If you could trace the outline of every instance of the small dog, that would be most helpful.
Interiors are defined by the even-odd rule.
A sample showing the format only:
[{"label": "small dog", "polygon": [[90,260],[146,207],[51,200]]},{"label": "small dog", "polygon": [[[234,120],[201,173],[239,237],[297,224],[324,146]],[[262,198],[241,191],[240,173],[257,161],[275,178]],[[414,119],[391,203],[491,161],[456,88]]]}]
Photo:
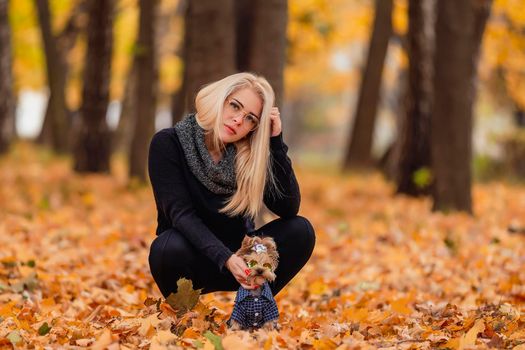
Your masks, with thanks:
[{"label": "small dog", "polygon": [[242,242],[241,248],[235,253],[243,258],[250,269],[247,279],[247,284],[254,284],[261,287],[250,291],[241,286],[238,290],[233,311],[228,323],[232,330],[265,328],[267,330],[277,329],[279,314],[277,306],[268,283],[274,281],[276,277],[274,272],[277,267],[279,257],[275,242],[272,237],[245,236]]}]

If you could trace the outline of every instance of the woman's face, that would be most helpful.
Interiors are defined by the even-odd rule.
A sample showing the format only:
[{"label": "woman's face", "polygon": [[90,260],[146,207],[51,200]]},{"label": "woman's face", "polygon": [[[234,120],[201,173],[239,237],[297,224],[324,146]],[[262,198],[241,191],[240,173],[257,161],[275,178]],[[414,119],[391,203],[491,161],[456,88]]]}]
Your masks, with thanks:
[{"label": "woman's face", "polygon": [[226,100],[223,107],[222,123],[219,134],[221,141],[226,144],[238,141],[245,137],[249,132],[257,128],[260,118],[262,110],[263,102],[259,95],[255,91],[250,88],[245,88],[232,93]]}]

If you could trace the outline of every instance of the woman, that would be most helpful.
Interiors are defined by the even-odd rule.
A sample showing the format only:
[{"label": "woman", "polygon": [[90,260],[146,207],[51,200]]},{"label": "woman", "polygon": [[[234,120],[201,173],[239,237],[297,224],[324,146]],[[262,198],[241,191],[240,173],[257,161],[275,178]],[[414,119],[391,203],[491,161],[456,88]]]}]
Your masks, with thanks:
[{"label": "woman", "polygon": [[[235,291],[241,285],[247,289],[258,288],[246,282],[246,265],[243,259],[233,253],[238,249],[245,234],[270,236],[274,238],[280,255],[280,264],[275,272],[278,277],[271,286],[274,296],[294,277],[309,259],[315,243],[314,229],[306,219],[297,215],[300,202],[299,188],[282,137],[279,110],[273,106],[274,96],[272,88],[264,78],[248,73],[238,73],[208,85],[199,91],[195,100],[197,113],[191,114],[173,127],[157,132],[151,142],[149,153],[149,173],[158,213],[157,237],[152,244],[149,257],[150,269],[159,289],[165,297],[177,290],[177,280],[182,277],[192,280],[195,289],[203,287],[203,293],[218,291]],[[254,230],[253,220],[260,210],[263,203],[280,218]]]}]

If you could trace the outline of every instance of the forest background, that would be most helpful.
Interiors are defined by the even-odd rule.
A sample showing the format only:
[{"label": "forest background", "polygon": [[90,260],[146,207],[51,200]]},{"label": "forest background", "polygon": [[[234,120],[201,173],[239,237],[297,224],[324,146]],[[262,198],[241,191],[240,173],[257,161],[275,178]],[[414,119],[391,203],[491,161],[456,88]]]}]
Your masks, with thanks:
[{"label": "forest background", "polygon": [[[167,0],[0,0],[0,167],[1,171],[0,254],[0,345],[9,347],[42,346],[49,344],[99,348],[238,347],[342,349],[358,347],[463,348],[470,346],[522,349],[525,345],[524,281],[525,188],[525,10],[519,0],[375,0],[264,0],[185,1]],[[283,332],[229,333],[223,324],[233,304],[230,293],[205,296],[192,312],[160,297],[147,268],[147,250],[153,238],[155,211],[146,171],[148,142],[155,131],[170,126],[192,109],[193,97],[199,86],[237,71],[252,71],[266,76],[274,87],[283,120],[284,136],[301,183],[303,202],[300,213],[312,220],[319,239],[310,264],[277,299],[281,306]],[[274,218],[268,211],[258,219],[259,224]]]}]

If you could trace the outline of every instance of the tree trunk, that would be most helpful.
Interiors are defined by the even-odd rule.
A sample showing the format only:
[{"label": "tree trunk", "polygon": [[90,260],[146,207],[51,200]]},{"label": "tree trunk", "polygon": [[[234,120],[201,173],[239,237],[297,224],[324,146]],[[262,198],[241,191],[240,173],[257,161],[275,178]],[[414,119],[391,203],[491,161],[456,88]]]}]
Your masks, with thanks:
[{"label": "tree trunk", "polygon": [[525,128],[525,111],[518,106],[516,106],[516,110],[514,111],[514,115],[515,125],[519,128]]},{"label": "tree trunk", "polygon": [[430,177],[424,174],[430,174],[430,122],[432,87],[432,65],[433,43],[432,10],[433,0],[409,0],[408,56],[409,60],[408,77],[408,87],[406,97],[406,116],[401,135],[401,149],[399,163],[399,169],[397,181],[397,192],[415,196],[429,194],[430,188]]},{"label": "tree trunk", "polygon": [[235,22],[236,58],[236,69],[241,72],[250,71],[250,61],[253,37],[255,9],[256,5],[254,4],[257,0],[254,1],[250,0],[234,0]]},{"label": "tree trunk", "polygon": [[[187,71],[186,67],[183,67],[182,80],[181,84],[179,88],[172,96],[171,104],[172,118],[172,125],[183,119],[187,110],[186,102],[187,90]],[[184,52],[183,55],[184,58]]]},{"label": "tree trunk", "polygon": [[135,58],[131,65],[127,78],[124,94],[122,101],[122,106],[116,132],[114,137],[112,151],[122,153],[128,156],[130,151],[131,144],[136,121],[137,100],[135,95],[137,78],[137,63]]},{"label": "tree trunk", "polygon": [[87,40],[87,51],[85,60],[83,98],[82,105],[80,109],[80,123],[77,136],[77,143],[75,149],[75,161],[74,170],[81,172],[109,172],[110,144],[110,135],[106,120],[106,115],[109,99],[109,90],[112,46],[113,42],[112,31],[114,12],[114,0],[92,0],[90,4]]},{"label": "tree trunk", "polygon": [[[181,83],[178,89],[172,94],[171,99],[171,109],[172,117],[171,124],[173,125],[179,121],[183,119],[187,111],[186,101],[187,99],[187,71],[186,46],[185,41],[183,38],[178,49],[178,54],[181,58],[184,63],[182,68],[181,77]],[[181,16],[188,12],[187,11],[188,1],[182,0],[178,4],[176,11],[176,16]]]},{"label": "tree trunk", "polygon": [[[247,51],[249,59],[249,70],[266,78],[272,86],[275,93],[275,105],[281,108],[284,91],[283,75],[285,62],[286,40],[286,34],[288,14],[287,0],[256,0],[250,2],[254,11],[252,24],[250,46]],[[243,55],[244,49],[240,46],[237,50],[238,54]],[[239,30],[243,30],[242,26]]]},{"label": "tree trunk", "polygon": [[58,51],[56,39],[52,32],[51,18],[48,0],[35,0],[37,8],[38,15],[44,47],[46,62],[47,77],[49,88],[49,98],[44,121],[44,126],[41,134],[40,141],[45,144],[51,145],[56,152],[63,153],[67,151],[69,147],[67,133],[69,125],[68,111],[65,98],[66,70],[64,69],[66,66],[64,56]]},{"label": "tree trunk", "polygon": [[185,22],[185,48],[186,52],[185,66],[187,70],[187,102],[188,110],[195,110],[194,102],[197,92],[206,84],[223,78],[235,72],[235,57],[234,26],[230,25],[233,17],[233,0],[216,1],[212,0],[202,0],[198,1],[188,1]]},{"label": "tree trunk", "polygon": [[464,1],[446,0],[438,0],[437,4],[436,43],[434,87],[434,102],[431,120],[432,138],[432,168],[435,180],[433,197],[434,201],[433,210],[445,211],[458,210],[472,213],[471,192],[472,115],[472,109],[475,92],[477,58],[483,32],[490,8],[490,1],[485,1],[483,6],[476,4],[477,0]]},{"label": "tree trunk", "polygon": [[[60,67],[64,76],[64,84],[66,83],[68,74],[69,67],[66,61],[66,58],[74,46],[79,33],[85,29],[86,25],[87,0],[81,0],[74,8],[63,30],[56,38],[57,39],[51,38],[56,43],[52,45],[55,47],[64,64]],[[43,124],[40,134],[38,137],[37,142],[45,145],[53,146],[52,106],[57,103],[49,101],[47,106]],[[70,126],[71,122],[68,114],[67,103],[64,101],[66,110],[66,126]],[[72,143],[71,138],[66,141],[68,145]],[[64,134],[60,139],[61,141],[67,138]],[[49,18],[49,6],[47,11]],[[61,88],[65,90],[65,85]],[[47,32],[52,30],[50,29],[45,31]],[[50,17],[47,22],[51,21]],[[51,97],[51,90],[50,92],[50,99]]]},{"label": "tree trunk", "polygon": [[146,167],[148,147],[149,142],[154,132],[156,104],[157,96],[158,71],[156,59],[155,29],[155,21],[159,4],[158,0],[140,0],[140,19],[139,32],[135,57],[137,72],[137,84],[135,84],[136,119],[129,160],[130,167],[129,172],[130,177],[135,177],[144,182],[146,179]]},{"label": "tree trunk", "polygon": [[392,0],[375,0],[375,16],[373,30],[371,37],[367,61],[362,76],[362,81],[354,121],[354,125],[351,134],[343,164],[343,169],[356,168],[366,168],[372,166],[371,149],[377,109],[378,108],[382,73],[388,46],[388,42],[392,32],[392,23],[391,19],[392,11]]},{"label": "tree trunk", "polygon": [[11,34],[8,16],[8,10],[9,0],[0,0],[0,97],[0,154],[8,151],[10,143],[14,137],[15,107],[15,101],[13,91],[12,60],[11,43]]}]

